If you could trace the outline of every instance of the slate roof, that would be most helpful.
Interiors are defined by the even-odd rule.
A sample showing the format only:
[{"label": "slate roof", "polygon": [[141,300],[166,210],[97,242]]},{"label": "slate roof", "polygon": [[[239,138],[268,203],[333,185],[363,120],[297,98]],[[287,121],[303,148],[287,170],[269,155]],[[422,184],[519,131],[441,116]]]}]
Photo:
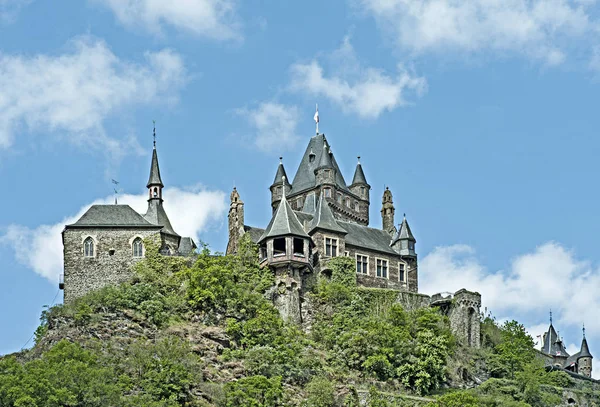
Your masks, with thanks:
[{"label": "slate roof", "polygon": [[148,182],[147,187],[153,186],[158,185],[156,186],[164,187],[161,179],[159,166],[158,161],[156,148],[154,146],[152,157],[150,173]]},{"label": "slate roof", "polygon": [[580,353],[579,357],[592,357],[591,353],[590,353],[586,338],[584,337],[582,341],[581,349],[579,353]]},{"label": "slate roof", "polygon": [[286,172],[282,163],[280,162],[272,185],[278,185],[283,184],[283,177],[285,177],[285,182],[288,186],[289,184],[288,178]]},{"label": "slate roof", "polygon": [[409,240],[415,242],[417,242],[416,241],[405,216],[401,225],[395,237],[394,242],[398,241],[399,240]]},{"label": "slate roof", "polygon": [[350,245],[359,248],[361,247],[376,251],[399,256],[399,254],[390,247],[391,239],[390,235],[383,230],[348,222],[338,221],[338,224],[347,231],[347,235],[345,237],[346,245]]},{"label": "slate roof", "polygon": [[310,233],[311,233],[317,229],[321,229],[323,230],[346,234],[348,232],[337,223],[331,210],[322,192],[317,205],[316,212],[311,226]]},{"label": "slate roof", "polygon": [[291,235],[305,237],[309,237],[305,232],[303,227],[295,213],[292,209],[284,195],[276,211],[264,233],[258,241],[261,242],[268,238],[280,236]]},{"label": "slate roof", "polygon": [[151,223],[155,225],[162,226],[162,232],[175,236],[179,236],[174,230],[166,213],[162,204],[159,200],[153,199],[149,201],[147,213],[144,215],[144,219]]},{"label": "slate roof", "polygon": [[353,179],[352,184],[352,185],[357,184],[368,184],[360,162],[357,165]]},{"label": "slate roof", "polygon": [[188,237],[184,237],[182,238],[181,238],[179,246],[178,251],[180,255],[186,256],[193,253],[197,247],[195,243],[192,238]]},{"label": "slate roof", "polygon": [[[321,134],[312,137],[303,156],[292,183],[292,187],[290,192],[290,196],[294,195],[315,187],[316,181],[314,170],[318,167],[324,153],[324,145],[326,142],[325,136]],[[349,192],[348,188],[334,156],[331,156],[331,162],[333,167],[336,171],[336,183],[339,189]],[[311,164],[309,157],[311,151],[315,154],[315,159]]]},{"label": "slate roof", "polygon": [[258,243],[258,242],[264,233],[266,231],[263,229],[249,226],[245,225],[244,229],[246,233],[249,233],[250,237],[250,238],[254,243]]},{"label": "slate roof", "polygon": [[331,155],[330,150],[326,143],[324,142],[323,148],[323,152],[319,160],[319,164],[317,168],[333,168],[332,157],[332,153]]},{"label": "slate roof", "polygon": [[551,323],[548,330],[548,331],[544,338],[544,341],[542,351],[547,354],[555,356],[557,355],[564,356],[570,356],[566,350],[555,329]]},{"label": "slate roof", "polygon": [[157,226],[150,223],[128,205],[92,205],[84,214],[81,218],[71,225],[66,225],[66,228],[73,227],[124,227],[147,228],[157,228]]}]

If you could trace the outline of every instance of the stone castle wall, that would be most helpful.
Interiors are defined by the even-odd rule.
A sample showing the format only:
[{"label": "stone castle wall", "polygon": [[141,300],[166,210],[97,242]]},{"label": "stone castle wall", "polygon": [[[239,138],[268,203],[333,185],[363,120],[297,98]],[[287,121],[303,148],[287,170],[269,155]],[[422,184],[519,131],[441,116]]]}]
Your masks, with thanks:
[{"label": "stone castle wall", "polygon": [[[159,240],[159,232],[155,230],[126,229],[121,228],[87,229],[67,229],[63,232],[64,254],[64,302],[68,303],[92,290],[98,289],[109,284],[118,284],[131,277],[131,267],[142,258],[133,258],[132,243],[137,236],[145,239],[153,235]],[[84,250],[83,241],[90,236],[94,241],[94,257],[84,257]]]}]

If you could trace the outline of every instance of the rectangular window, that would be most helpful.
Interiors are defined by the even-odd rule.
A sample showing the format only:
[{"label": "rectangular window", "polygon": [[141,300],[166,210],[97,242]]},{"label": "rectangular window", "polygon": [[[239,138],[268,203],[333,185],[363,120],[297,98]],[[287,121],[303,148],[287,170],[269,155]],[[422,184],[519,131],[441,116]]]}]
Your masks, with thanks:
[{"label": "rectangular window", "polygon": [[286,239],[284,238],[277,238],[273,240],[273,255],[274,257],[285,256],[286,254]]},{"label": "rectangular window", "polygon": [[345,257],[349,257],[350,252],[349,251],[345,251],[344,254]]},{"label": "rectangular window", "polygon": [[332,197],[331,196],[331,190],[330,188],[326,188],[322,191],[324,192],[324,196],[328,198]]},{"label": "rectangular window", "polygon": [[329,257],[336,257],[338,252],[338,240],[333,238],[325,238],[325,255]]},{"label": "rectangular window", "polygon": [[364,274],[368,274],[368,256],[357,254],[356,257],[356,267],[357,273]]},{"label": "rectangular window", "polygon": [[388,276],[388,261],[384,259],[377,259],[376,262],[376,276],[378,277],[387,278]]},{"label": "rectangular window", "polygon": [[341,193],[337,193],[337,202],[341,204],[342,202],[342,195]]},{"label": "rectangular window", "polygon": [[293,251],[294,255],[300,257],[304,257],[304,239],[294,238],[293,241]]},{"label": "rectangular window", "polygon": [[406,265],[403,263],[399,263],[398,267],[399,269],[399,281],[402,282],[406,282]]}]

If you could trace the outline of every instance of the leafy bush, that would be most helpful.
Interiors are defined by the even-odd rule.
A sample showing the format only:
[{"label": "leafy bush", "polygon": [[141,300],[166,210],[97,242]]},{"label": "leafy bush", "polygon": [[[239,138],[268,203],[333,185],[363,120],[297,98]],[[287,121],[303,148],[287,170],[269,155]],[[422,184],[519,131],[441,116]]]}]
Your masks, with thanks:
[{"label": "leafy bush", "polygon": [[306,388],[307,396],[305,404],[306,407],[331,407],[335,406],[335,401],[334,386],[329,379],[322,377],[316,377],[307,384]]},{"label": "leafy bush", "polygon": [[283,390],[280,377],[274,377],[269,379],[263,376],[252,376],[240,379],[240,380],[227,383],[224,388],[224,407],[237,407],[241,406],[250,407],[274,407],[282,405]]}]

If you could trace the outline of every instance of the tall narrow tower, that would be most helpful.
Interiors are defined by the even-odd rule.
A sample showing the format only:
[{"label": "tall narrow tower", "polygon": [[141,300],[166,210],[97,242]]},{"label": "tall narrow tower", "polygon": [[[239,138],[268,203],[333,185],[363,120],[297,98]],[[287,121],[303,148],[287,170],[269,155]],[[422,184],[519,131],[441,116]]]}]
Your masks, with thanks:
[{"label": "tall narrow tower", "polygon": [[228,217],[229,239],[226,251],[226,254],[234,254],[238,252],[239,246],[239,242],[245,231],[244,228],[244,204],[235,186],[230,195],[230,207]]},{"label": "tall narrow tower", "polygon": [[592,372],[592,361],[593,357],[590,352],[585,335],[585,327],[583,327],[583,337],[580,352],[577,360],[578,372],[580,374],[591,378]]},{"label": "tall narrow tower", "polygon": [[393,203],[392,194],[387,186],[383,194],[381,214],[382,218],[382,229],[390,234],[391,237],[394,237],[396,230],[394,222],[395,210]]}]

